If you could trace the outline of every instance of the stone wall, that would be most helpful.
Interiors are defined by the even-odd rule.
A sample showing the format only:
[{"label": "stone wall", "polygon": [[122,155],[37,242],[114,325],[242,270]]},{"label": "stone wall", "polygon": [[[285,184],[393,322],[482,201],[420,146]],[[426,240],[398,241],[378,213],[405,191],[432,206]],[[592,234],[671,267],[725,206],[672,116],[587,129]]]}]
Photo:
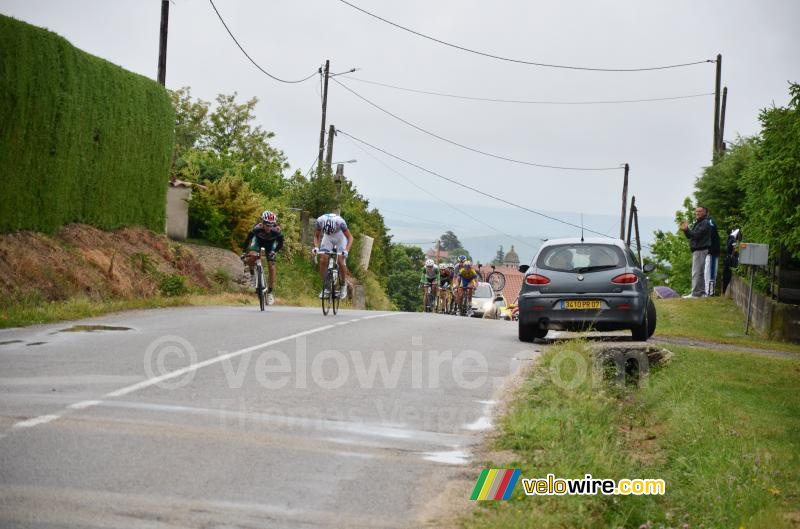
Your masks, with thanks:
[{"label": "stone wall", "polygon": [[[769,338],[800,343],[800,305],[779,303],[764,295],[754,290],[752,300],[751,326],[768,335]],[[731,296],[746,316],[748,305],[749,281],[734,275],[730,287]]]}]

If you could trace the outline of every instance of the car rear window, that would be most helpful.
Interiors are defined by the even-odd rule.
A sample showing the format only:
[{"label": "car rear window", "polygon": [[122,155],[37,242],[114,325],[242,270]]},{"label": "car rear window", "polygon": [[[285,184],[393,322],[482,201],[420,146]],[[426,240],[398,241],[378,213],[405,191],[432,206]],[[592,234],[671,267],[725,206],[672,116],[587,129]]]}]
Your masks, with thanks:
[{"label": "car rear window", "polygon": [[542,250],[537,259],[536,266],[542,269],[570,272],[581,270],[585,272],[590,272],[594,269],[599,270],[625,267],[626,263],[624,255],[621,249],[613,245],[580,243],[550,246]]},{"label": "car rear window", "polygon": [[489,298],[493,297],[493,292],[489,284],[484,283],[478,285],[473,295],[473,297],[485,298]]}]

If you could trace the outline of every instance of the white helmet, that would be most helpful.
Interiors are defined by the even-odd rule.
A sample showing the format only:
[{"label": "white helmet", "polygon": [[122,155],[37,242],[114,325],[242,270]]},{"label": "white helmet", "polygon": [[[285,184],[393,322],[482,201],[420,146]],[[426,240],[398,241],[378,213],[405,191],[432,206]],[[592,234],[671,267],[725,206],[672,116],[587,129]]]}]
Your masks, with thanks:
[{"label": "white helmet", "polygon": [[425,267],[433,267],[435,263],[434,262],[432,259],[427,259],[425,262]]},{"label": "white helmet", "polygon": [[275,225],[277,222],[277,218],[276,214],[271,211],[267,210],[261,214],[261,219],[265,224],[270,225]]}]

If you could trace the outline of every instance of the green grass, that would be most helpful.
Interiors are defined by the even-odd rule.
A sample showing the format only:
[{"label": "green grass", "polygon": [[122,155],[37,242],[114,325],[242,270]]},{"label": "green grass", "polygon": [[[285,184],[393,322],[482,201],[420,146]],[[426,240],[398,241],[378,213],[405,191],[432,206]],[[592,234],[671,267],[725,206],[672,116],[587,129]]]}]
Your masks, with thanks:
[{"label": "green grass", "polygon": [[[645,387],[633,391],[605,385],[593,389],[590,380],[571,390],[555,385],[548,366],[554,355],[568,351],[582,362],[589,356],[585,342],[561,343],[547,351],[533,378],[524,385],[503,423],[494,448],[513,451],[517,461],[498,464],[487,462],[485,468],[522,468],[522,477],[545,477],[549,472],[564,478],[576,478],[590,472],[594,477],[617,479],[624,477],[661,478],[667,483],[665,496],[525,496],[521,482],[508,502],[482,502],[461,522],[465,528],[637,528],[652,521],[652,528],[666,527],[776,529],[792,527],[787,517],[797,515],[800,493],[800,361],[675,346],[673,362],[652,372]],[[561,379],[570,380],[576,363],[569,360],[561,364]]]},{"label": "green grass", "polygon": [[684,299],[655,300],[658,318],[656,337],[679,337],[752,347],[796,352],[800,353],[800,345],[767,339],[751,326],[749,336],[744,335],[745,316],[740,309],[731,299],[717,297],[692,300]]}]

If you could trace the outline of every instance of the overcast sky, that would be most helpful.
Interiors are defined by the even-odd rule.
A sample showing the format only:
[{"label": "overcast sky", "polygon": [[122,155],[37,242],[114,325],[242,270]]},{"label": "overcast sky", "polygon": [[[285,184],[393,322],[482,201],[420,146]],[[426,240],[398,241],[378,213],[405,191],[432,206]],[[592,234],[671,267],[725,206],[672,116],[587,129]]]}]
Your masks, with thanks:
[{"label": "overcast sky", "polygon": [[[723,84],[729,87],[725,138],[758,133],[759,108],[788,102],[787,80],[800,80],[800,4],[797,0],[725,1],[540,1],[408,0],[401,2],[352,0],[356,4],[390,20],[447,41],[497,55],[531,61],[593,67],[632,68],[691,62],[723,55]],[[356,77],[410,88],[487,98],[570,101],[637,99],[712,93],[714,64],[648,72],[611,73],[550,69],[498,61],[439,45],[375,20],[336,0],[214,0],[223,17],[249,54],[272,74],[289,79],[305,78],[330,58],[332,73],[359,67]],[[626,162],[631,166],[631,187],[642,215],[671,217],[712,155],[713,96],[669,101],[614,105],[542,105],[477,102],[411,93],[337,78],[368,99],[415,124],[457,142],[506,157],[552,165],[610,168]],[[424,134],[376,110],[331,81],[328,104],[328,123],[422,166],[462,182],[542,211],[618,215],[622,172],[562,171],[515,164],[460,149]],[[210,101],[219,93],[239,92],[241,98],[258,97],[257,122],[276,134],[273,144],[285,152],[292,167],[307,171],[317,153],[320,122],[320,83],[316,77],[302,84],[281,84],[256,71],[231,41],[207,0],[173,0],[170,11],[167,88],[190,86],[194,96]],[[161,0],[0,0],[0,12],[58,32],[78,47],[138,73],[156,78]],[[392,207],[417,217],[420,203],[434,200],[369,156],[341,134],[335,139],[335,161],[358,159],[345,173],[376,206],[392,198]],[[492,205],[484,198],[377,153],[370,153],[436,196],[453,203]],[[500,227],[516,234],[542,234],[549,229],[542,219],[520,211],[517,223]],[[456,224],[475,226],[474,221],[436,202],[424,219],[452,218]],[[402,201],[417,202],[405,211]]]}]

